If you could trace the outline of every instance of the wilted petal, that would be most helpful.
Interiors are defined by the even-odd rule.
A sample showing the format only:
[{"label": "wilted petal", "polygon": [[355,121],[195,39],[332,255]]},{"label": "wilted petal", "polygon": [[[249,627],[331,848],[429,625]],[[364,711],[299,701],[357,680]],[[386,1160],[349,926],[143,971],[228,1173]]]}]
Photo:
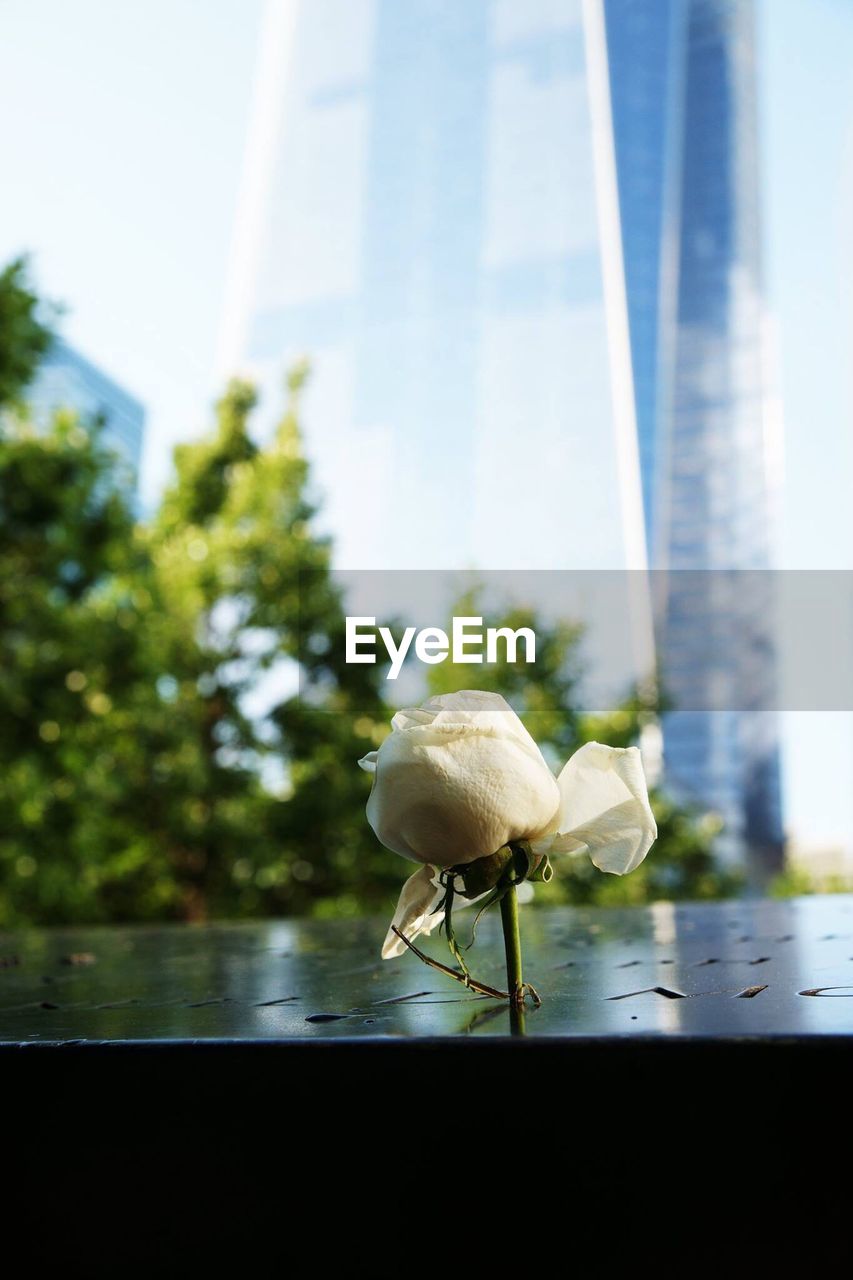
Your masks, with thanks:
[{"label": "wilted petal", "polygon": [[[426,863],[404,883],[392,923],[411,940],[423,933],[429,934],[440,921],[443,913],[434,910],[444,895],[443,887],[433,882],[438,878],[438,869]],[[405,943],[389,928],[381,953],[384,960],[401,955],[406,949]]]},{"label": "wilted petal", "polygon": [[622,875],[634,870],[643,860],[657,835],[657,828],[650,806],[640,752],[636,747],[616,748],[593,742],[579,749],[566,764],[558,778],[561,800],[559,819],[555,833],[533,844],[537,852],[557,852],[588,851],[593,863],[601,870]]}]

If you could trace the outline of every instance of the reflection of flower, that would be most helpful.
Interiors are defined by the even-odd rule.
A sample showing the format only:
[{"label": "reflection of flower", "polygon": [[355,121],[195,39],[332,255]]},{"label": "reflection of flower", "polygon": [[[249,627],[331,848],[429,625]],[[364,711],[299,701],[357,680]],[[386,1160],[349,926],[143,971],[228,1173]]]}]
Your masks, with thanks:
[{"label": "reflection of flower", "polygon": [[[432,930],[444,916],[437,908],[446,891],[439,878],[445,868],[461,868],[455,880],[465,880],[464,865],[492,854],[512,843],[527,842],[536,863],[549,853],[586,851],[599,869],[621,875],[639,866],[657,835],[638,749],[587,743],[571,757],[556,780],[523,723],[500,695],[478,691],[465,691],[430,698],[421,708],[399,711],[392,720],[392,734],[358,763],[375,777],[367,807],[367,819],[383,845],[407,858],[424,864],[404,885],[392,923],[410,939]],[[390,929],[381,952],[385,959],[401,954],[406,946]]]}]

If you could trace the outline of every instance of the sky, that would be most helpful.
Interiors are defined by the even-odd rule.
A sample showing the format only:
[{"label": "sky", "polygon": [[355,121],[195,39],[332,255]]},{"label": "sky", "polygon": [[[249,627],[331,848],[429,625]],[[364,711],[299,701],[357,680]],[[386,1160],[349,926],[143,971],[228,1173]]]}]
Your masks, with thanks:
[{"label": "sky", "polygon": [[785,492],[780,542],[780,566],[788,568],[853,568],[853,361],[853,4],[848,0],[762,0],[759,6],[759,119],[761,127],[765,282],[777,349],[777,372],[784,429]]},{"label": "sky", "polygon": [[[853,4],[848,0],[761,0],[758,9],[759,122],[761,127],[765,285],[776,345],[776,373],[784,432],[784,480],[778,554],[779,567],[794,569],[853,569],[853,261]],[[845,712],[787,712],[783,717],[783,791],[787,829],[799,843],[811,847],[853,846],[853,716]]]},{"label": "sky", "polygon": [[141,494],[149,502],[167,475],[172,445],[204,427],[215,393],[214,366],[263,1],[257,0],[53,0],[0,0],[0,169],[4,196],[0,200],[0,263],[23,250],[31,251],[38,288],[68,307],[62,329],[68,339],[144,402],[148,414]]},{"label": "sky", "polygon": [[[149,414],[141,483],[143,506],[151,503],[169,473],[171,447],[204,428],[216,393],[215,362],[264,0],[0,0],[0,262],[29,249],[39,289],[68,307],[61,328],[68,339],[143,401]],[[784,429],[785,484],[778,539],[779,565],[788,568],[853,568],[853,76],[853,3],[849,0],[758,0],[758,59],[766,289],[776,353],[776,377]],[[792,828],[818,840],[853,839],[853,716],[789,714],[785,744],[787,811]],[[823,760],[835,761],[835,781],[828,784]]]}]

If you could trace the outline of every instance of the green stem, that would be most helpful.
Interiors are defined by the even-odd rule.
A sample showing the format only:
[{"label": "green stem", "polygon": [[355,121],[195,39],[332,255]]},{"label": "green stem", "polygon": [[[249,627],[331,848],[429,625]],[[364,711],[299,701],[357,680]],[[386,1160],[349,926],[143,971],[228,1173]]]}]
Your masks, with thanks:
[{"label": "green stem", "polygon": [[517,894],[515,886],[511,884],[500,900],[501,914],[506,956],[507,982],[509,997],[512,1004],[518,1006],[523,1004],[524,994]]},{"label": "green stem", "polygon": [[509,1003],[510,1035],[524,1037],[526,1033],[526,1027],[525,1008],[523,1003]]}]

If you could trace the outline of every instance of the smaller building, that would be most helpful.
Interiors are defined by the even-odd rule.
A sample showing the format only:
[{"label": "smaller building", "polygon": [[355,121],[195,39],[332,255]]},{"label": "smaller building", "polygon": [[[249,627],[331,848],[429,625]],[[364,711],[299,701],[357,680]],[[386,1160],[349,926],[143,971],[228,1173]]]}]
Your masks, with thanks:
[{"label": "smaller building", "polygon": [[88,417],[100,417],[104,427],[104,441],[124,459],[138,477],[145,422],[145,410],[143,404],[62,339],[57,338],[42,362],[27,393],[27,399],[35,421],[45,424],[55,411],[62,408],[71,408]]}]

